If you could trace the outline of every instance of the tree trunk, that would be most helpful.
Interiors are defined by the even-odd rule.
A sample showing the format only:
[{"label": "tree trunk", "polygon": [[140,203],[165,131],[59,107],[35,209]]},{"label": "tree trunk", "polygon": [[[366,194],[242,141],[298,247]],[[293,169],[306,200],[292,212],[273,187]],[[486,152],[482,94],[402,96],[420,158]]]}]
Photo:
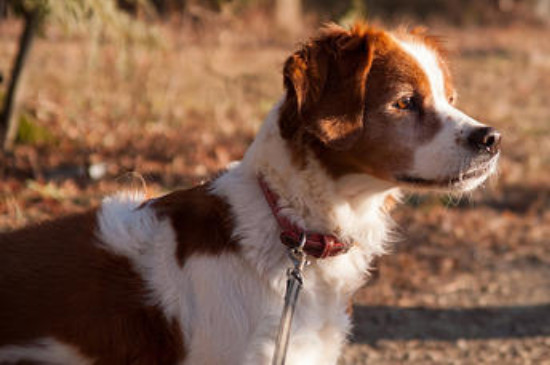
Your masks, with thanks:
[{"label": "tree trunk", "polygon": [[13,146],[14,141],[18,130],[18,119],[13,117],[13,113],[14,105],[16,100],[19,83],[21,76],[29,51],[31,47],[37,25],[39,21],[40,13],[36,10],[32,10],[24,13],[24,29],[19,41],[19,46],[17,55],[15,59],[6,95],[5,96],[2,112],[0,115],[0,141],[4,150],[10,150]]}]

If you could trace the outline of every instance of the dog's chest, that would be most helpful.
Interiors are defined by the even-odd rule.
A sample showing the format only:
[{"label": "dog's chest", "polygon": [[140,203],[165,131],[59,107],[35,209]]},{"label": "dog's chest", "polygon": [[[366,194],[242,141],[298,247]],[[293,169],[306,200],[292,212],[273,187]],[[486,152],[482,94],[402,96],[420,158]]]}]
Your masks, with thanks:
[{"label": "dog's chest", "polygon": [[[357,278],[363,276],[357,271],[351,273],[350,267],[360,270],[353,261],[344,256],[340,258],[334,258],[315,263],[305,268],[303,289],[299,296],[296,306],[296,311],[292,325],[286,364],[336,364],[337,360],[351,327],[351,322],[347,312],[350,295],[360,282]],[[265,309],[269,308],[255,325],[256,329],[247,356],[246,364],[270,364],[274,349],[275,339],[283,306],[282,293],[276,293],[264,298],[265,302],[261,306]],[[340,272],[340,276],[335,273],[339,267],[347,266],[348,271]],[[347,277],[352,274],[353,278]]]}]

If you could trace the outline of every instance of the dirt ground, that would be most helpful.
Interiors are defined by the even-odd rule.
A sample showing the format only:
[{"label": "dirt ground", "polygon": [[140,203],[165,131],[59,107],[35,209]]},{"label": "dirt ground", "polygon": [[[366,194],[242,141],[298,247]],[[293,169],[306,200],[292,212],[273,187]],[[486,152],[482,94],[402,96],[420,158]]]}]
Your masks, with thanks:
[{"label": "dirt ground", "polygon": [[[550,364],[550,59],[549,29],[516,26],[507,28],[452,28],[437,25],[432,31],[445,36],[454,70],[461,108],[482,121],[499,128],[505,138],[499,174],[481,190],[463,198],[410,194],[394,213],[399,238],[391,254],[378,260],[370,282],[355,296],[355,328],[340,364]],[[144,188],[151,195],[199,182],[242,155],[263,117],[281,93],[280,68],[297,40],[272,39],[259,20],[212,30],[206,37],[192,37],[184,32],[163,29],[164,44],[153,48],[136,46],[126,52],[109,43],[94,45],[82,37],[65,37],[51,30],[35,43],[19,107],[35,134],[22,138],[12,154],[0,154],[0,230],[7,230],[65,213],[84,210],[98,203],[101,197],[123,187]],[[6,75],[15,51],[15,41],[20,28],[14,23],[0,24],[0,69]]]}]

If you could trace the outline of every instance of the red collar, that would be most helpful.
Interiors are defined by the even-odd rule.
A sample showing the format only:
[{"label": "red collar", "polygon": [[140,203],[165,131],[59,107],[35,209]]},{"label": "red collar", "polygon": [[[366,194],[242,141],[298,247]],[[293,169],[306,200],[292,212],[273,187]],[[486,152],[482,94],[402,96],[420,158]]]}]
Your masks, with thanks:
[{"label": "red collar", "polygon": [[289,248],[298,248],[302,235],[306,234],[306,241],[303,248],[304,252],[309,256],[317,258],[323,258],[335,256],[345,253],[351,248],[351,245],[340,241],[334,236],[307,232],[303,230],[291,222],[285,217],[280,214],[281,207],[277,203],[279,197],[270,189],[263,178],[258,177],[259,184],[277,222],[282,231],[280,238],[282,243]]}]

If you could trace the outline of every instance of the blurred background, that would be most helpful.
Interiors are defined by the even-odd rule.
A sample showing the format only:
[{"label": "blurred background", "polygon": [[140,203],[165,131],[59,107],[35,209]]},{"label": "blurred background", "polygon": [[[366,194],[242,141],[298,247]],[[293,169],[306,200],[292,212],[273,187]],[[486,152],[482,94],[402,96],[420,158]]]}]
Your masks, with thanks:
[{"label": "blurred background", "polygon": [[126,187],[145,189],[151,196],[204,181],[229,162],[240,158],[272,105],[282,94],[281,69],[286,56],[324,22],[331,21],[346,25],[361,17],[385,27],[424,25],[443,38],[450,53],[461,108],[479,120],[498,128],[505,137],[499,174],[476,193],[462,197],[409,194],[394,214],[401,238],[391,254],[377,261],[371,280],[356,296],[354,314],[356,326],[340,364],[550,364],[550,0],[231,0],[0,0],[0,232],[71,212],[82,211],[98,204],[102,196]]}]

